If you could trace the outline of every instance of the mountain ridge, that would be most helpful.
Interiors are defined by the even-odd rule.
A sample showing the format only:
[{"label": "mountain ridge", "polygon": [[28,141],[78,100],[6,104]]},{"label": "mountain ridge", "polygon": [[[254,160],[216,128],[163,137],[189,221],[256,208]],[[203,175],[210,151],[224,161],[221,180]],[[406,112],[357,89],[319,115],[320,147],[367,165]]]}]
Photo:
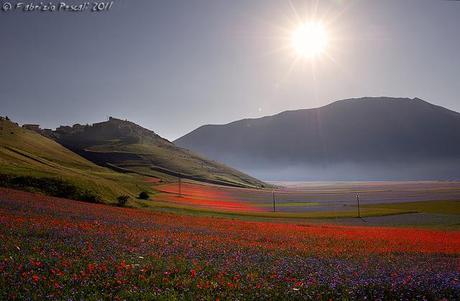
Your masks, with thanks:
[{"label": "mountain ridge", "polygon": [[[324,108],[333,105],[337,103],[351,101],[359,101],[364,99],[368,99],[378,101],[384,99],[394,100],[399,99],[407,100],[412,101],[418,101],[429,105],[433,107],[440,108],[453,113],[456,115],[460,115],[460,113],[450,109],[437,105],[428,102],[424,100],[417,97],[412,98],[402,97],[385,97],[387,96],[378,97],[372,96],[374,97],[357,97],[334,101],[328,104],[321,106],[309,108],[294,109],[286,110],[270,115],[260,117],[256,117],[244,118],[226,123],[215,123],[205,124],[198,127],[194,131],[204,127],[211,126],[226,126],[245,121],[250,121],[274,117],[285,114],[293,112],[312,110]],[[188,134],[183,135],[173,141],[177,141]]]},{"label": "mountain ridge", "polygon": [[[376,169],[368,166],[391,164],[397,167],[400,163],[407,172],[403,179],[431,178],[429,171],[433,164],[439,167],[438,161],[443,161],[441,165],[449,166],[448,160],[460,160],[460,113],[427,102],[418,98],[364,97],[342,100],[317,108],[285,111],[274,115],[260,118],[243,119],[222,125],[205,125],[174,141],[177,145],[191,149],[208,157],[229,164],[259,177],[268,178],[258,171],[270,165],[273,170],[290,168],[300,165],[311,170],[329,169],[332,175],[334,166],[359,164],[368,165],[367,170]],[[460,173],[438,169],[431,174],[435,178],[443,178],[458,177]],[[418,169],[421,165],[427,165],[423,176],[414,171],[411,176],[407,169]],[[393,176],[371,176],[372,179],[396,179],[398,174],[396,169]],[[351,177],[338,175],[324,178],[339,180]],[[307,179],[324,179],[311,174]]]}]

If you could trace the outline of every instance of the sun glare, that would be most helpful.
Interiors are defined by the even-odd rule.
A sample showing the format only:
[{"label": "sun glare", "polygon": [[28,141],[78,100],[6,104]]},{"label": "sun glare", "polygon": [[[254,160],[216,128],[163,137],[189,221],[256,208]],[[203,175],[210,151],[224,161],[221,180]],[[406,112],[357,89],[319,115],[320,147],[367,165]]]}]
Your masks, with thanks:
[{"label": "sun glare", "polygon": [[326,50],[328,42],[328,35],[325,27],[321,23],[317,22],[310,22],[300,25],[292,34],[292,45],[296,52],[298,56],[309,59],[315,58],[322,54]]}]

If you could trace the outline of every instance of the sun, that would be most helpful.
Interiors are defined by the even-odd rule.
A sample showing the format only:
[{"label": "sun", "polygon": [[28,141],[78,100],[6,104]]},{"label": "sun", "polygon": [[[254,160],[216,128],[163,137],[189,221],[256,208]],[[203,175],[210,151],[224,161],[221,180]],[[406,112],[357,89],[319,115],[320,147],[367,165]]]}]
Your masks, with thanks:
[{"label": "sun", "polygon": [[298,56],[304,58],[308,59],[312,59],[316,58],[326,51],[328,44],[328,34],[326,29],[322,23],[318,22],[307,22],[298,26],[292,33],[291,39],[292,41],[292,45]]}]

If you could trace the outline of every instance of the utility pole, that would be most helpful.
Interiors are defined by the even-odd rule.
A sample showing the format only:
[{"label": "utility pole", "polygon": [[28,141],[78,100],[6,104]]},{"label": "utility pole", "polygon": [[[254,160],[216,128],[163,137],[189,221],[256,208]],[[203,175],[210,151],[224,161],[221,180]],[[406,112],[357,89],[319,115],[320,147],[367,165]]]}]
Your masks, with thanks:
[{"label": "utility pole", "polygon": [[356,196],[357,200],[358,212],[358,218],[361,218],[360,213],[360,203],[359,194],[358,192]]},{"label": "utility pole", "polygon": [[182,197],[182,186],[181,188],[182,184],[181,178],[179,175],[178,180],[178,185],[179,197]]},{"label": "utility pole", "polygon": [[273,188],[272,192],[273,208],[273,212],[276,212],[276,204],[275,195],[275,191]]}]

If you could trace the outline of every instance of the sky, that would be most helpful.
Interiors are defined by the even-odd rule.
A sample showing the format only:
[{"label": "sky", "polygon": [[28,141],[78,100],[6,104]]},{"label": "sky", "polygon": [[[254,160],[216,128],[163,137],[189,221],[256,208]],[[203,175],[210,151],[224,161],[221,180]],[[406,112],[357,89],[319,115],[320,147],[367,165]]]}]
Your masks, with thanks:
[{"label": "sky", "polygon": [[[204,124],[221,124],[245,118],[261,117],[289,110],[318,107],[340,99],[369,96],[417,97],[460,112],[460,1],[400,0],[372,1],[332,0],[328,1],[246,0],[135,0],[117,0],[109,12],[0,12],[0,113],[19,123],[36,123],[45,128],[54,128],[60,125],[84,124],[104,121],[110,116],[131,120],[171,140],[178,138]],[[325,54],[315,60],[297,60],[288,37],[300,20],[319,20],[325,24],[330,40]]]}]

